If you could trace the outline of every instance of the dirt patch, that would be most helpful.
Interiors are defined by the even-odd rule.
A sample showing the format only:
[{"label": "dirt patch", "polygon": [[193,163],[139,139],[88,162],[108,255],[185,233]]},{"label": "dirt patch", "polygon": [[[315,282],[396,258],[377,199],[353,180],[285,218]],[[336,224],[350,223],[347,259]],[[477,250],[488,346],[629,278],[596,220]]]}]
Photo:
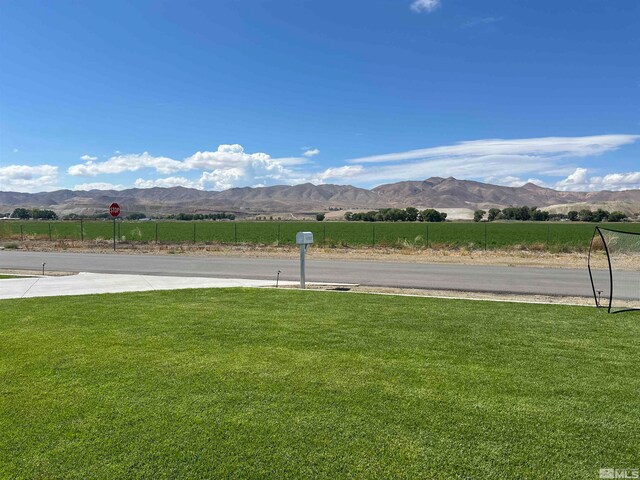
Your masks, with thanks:
[{"label": "dirt patch", "polygon": [[[33,276],[42,276],[42,270],[26,270],[8,269],[0,268],[0,275],[7,275],[26,276],[24,277]],[[76,275],[78,272],[68,272],[46,271],[45,269],[45,276],[65,276]]]},{"label": "dirt patch", "polygon": [[[308,250],[308,258],[317,259],[360,260],[365,261],[478,265],[520,266],[548,268],[586,268],[587,256],[584,252],[553,253],[535,249],[522,248],[495,250],[440,249],[407,247],[403,248],[379,247],[340,247],[334,248],[314,246]],[[125,242],[118,245],[116,254],[188,255],[193,256],[229,256],[251,258],[298,258],[300,249],[291,245],[235,245],[213,244],[161,244],[152,243],[142,244]],[[18,243],[16,250],[39,251],[65,251],[99,253],[114,253],[112,243],[108,241],[78,241],[62,240],[52,242],[48,241],[31,240]],[[616,262],[617,268],[637,269],[640,264],[640,254],[623,256]],[[596,268],[607,268],[607,260],[604,252],[595,252],[591,264]]]}]

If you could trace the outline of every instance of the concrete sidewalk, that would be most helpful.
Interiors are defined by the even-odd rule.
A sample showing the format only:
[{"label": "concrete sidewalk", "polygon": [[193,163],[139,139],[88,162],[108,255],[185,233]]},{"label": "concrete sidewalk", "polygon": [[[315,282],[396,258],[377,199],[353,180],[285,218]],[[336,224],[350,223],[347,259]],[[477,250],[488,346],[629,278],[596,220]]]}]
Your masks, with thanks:
[{"label": "concrete sidewalk", "polygon": [[[275,281],[269,280],[236,279],[218,278],[186,277],[114,274],[80,273],[78,275],[60,276],[45,276],[5,279],[0,280],[0,299],[77,295],[142,291],[196,288],[256,287],[268,287],[275,286]],[[297,282],[281,281],[280,285],[286,286],[299,284]]]}]

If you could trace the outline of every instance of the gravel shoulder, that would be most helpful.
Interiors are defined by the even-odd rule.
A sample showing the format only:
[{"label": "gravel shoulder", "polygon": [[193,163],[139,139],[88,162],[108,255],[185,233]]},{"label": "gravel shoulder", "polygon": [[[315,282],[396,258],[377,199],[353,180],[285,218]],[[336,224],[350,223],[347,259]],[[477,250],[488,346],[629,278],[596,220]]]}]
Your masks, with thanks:
[{"label": "gravel shoulder", "polygon": [[[567,296],[525,295],[503,294],[505,293],[496,294],[492,293],[446,290],[411,289],[359,286],[335,286],[309,283],[306,288],[310,290],[330,291],[346,293],[354,293],[426,297],[479,300],[490,301],[549,304],[587,306],[594,306],[594,299],[590,297]],[[297,288],[297,286],[284,286],[280,288]]]}]

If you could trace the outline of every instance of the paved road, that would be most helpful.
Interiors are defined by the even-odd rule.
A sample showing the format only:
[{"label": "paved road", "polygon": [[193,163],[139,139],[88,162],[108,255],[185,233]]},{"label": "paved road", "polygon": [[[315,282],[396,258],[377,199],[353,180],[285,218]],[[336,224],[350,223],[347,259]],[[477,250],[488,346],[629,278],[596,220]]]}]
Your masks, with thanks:
[{"label": "paved road", "polygon": [[[346,283],[355,283],[372,286],[526,294],[592,296],[587,269],[558,269],[519,267],[455,265],[307,259],[307,281]],[[54,271],[79,271],[103,273],[191,276],[233,278],[274,279],[278,270],[282,271],[280,278],[284,280],[296,280],[300,277],[298,260],[251,258],[135,255],[123,254],[62,253],[40,252],[0,251],[0,268],[29,269],[38,270],[46,261],[46,269]],[[608,272],[600,272],[604,279]]]}]

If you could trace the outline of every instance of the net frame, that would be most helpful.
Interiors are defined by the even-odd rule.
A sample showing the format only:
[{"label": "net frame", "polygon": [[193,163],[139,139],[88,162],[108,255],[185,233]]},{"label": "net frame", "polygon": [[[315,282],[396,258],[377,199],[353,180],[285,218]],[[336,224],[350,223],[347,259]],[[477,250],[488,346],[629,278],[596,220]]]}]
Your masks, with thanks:
[{"label": "net frame", "polygon": [[601,303],[595,287],[594,277],[591,266],[591,258],[594,247],[594,239],[599,238],[601,239],[607,259],[609,274],[609,297],[608,304],[606,307],[608,313],[619,313],[631,311],[639,311],[640,307],[635,308],[633,307],[621,308],[618,310],[612,311],[613,304],[614,284],[614,279],[611,258],[611,254],[608,243],[602,231],[604,230],[610,232],[636,236],[640,237],[640,233],[636,232],[632,232],[596,226],[591,240],[587,261],[587,265],[595,303],[597,308],[605,308]]}]

